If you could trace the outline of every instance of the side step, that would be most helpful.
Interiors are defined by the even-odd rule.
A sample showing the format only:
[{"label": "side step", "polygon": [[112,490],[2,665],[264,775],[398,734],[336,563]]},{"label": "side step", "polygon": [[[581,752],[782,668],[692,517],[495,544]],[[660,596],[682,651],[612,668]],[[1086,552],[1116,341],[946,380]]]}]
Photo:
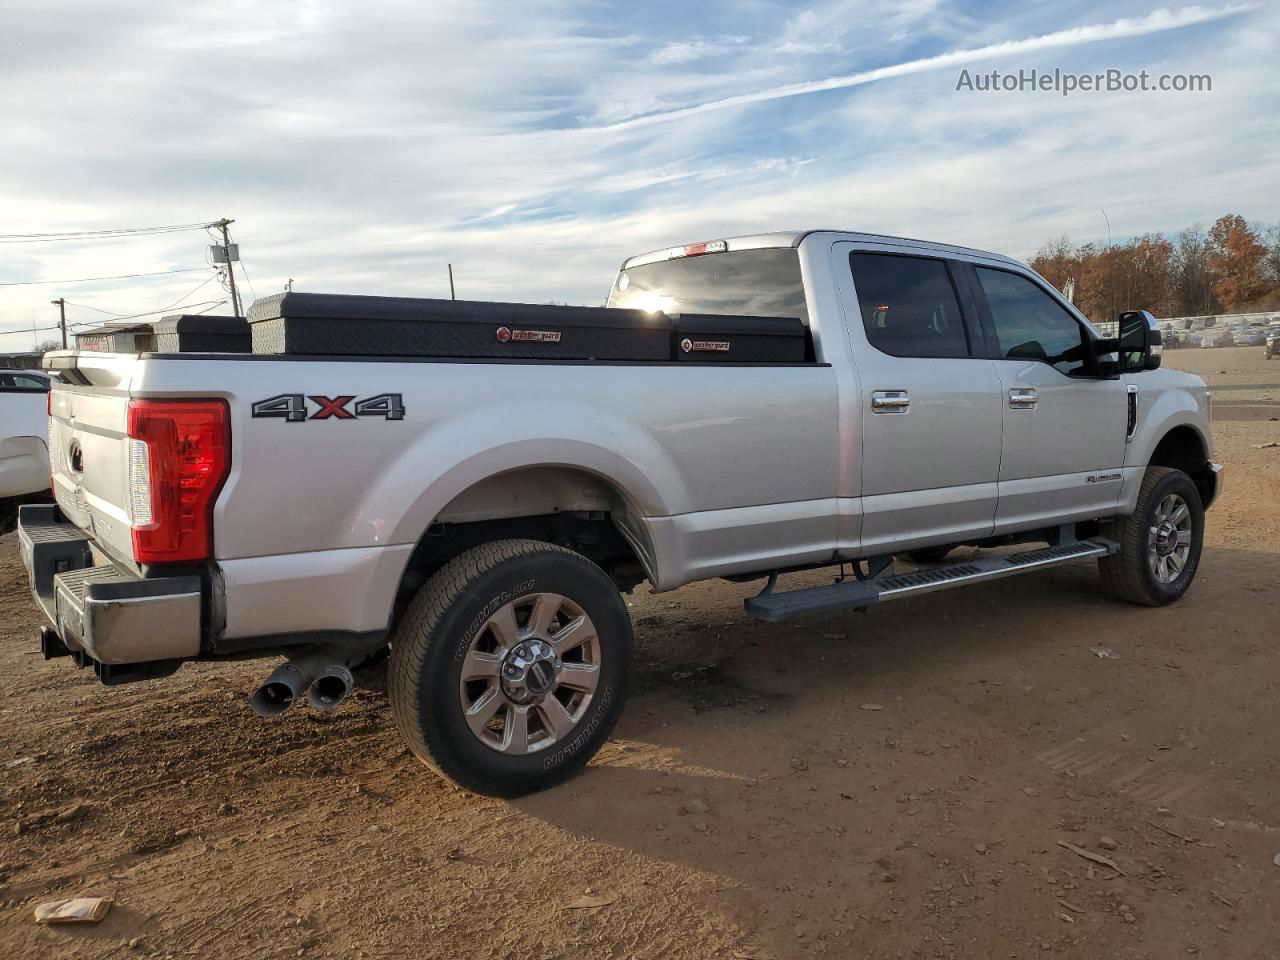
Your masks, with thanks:
[{"label": "side step", "polygon": [[770,586],[760,594],[744,601],[746,613],[753,618],[769,622],[782,622],[806,616],[864,607],[878,602],[923,594],[1029,572],[1080,560],[1100,557],[1116,553],[1119,545],[1103,538],[1092,538],[1010,555],[982,557],[966,562],[901,574],[862,580],[847,580],[826,586],[773,593]]}]

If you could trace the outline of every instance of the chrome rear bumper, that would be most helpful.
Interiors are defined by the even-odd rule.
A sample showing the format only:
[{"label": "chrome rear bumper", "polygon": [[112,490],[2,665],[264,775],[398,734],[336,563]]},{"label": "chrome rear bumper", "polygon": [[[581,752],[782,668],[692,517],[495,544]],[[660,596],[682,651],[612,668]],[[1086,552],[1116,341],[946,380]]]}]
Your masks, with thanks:
[{"label": "chrome rear bumper", "polygon": [[[23,505],[19,511],[18,529],[21,557],[28,574],[32,594],[68,651],[80,661],[93,661],[96,667],[188,659],[199,655],[201,632],[201,579],[193,575],[144,579],[131,570],[108,563],[96,563],[88,535],[64,519],[56,505]],[[111,671],[98,671],[105,681]]]}]

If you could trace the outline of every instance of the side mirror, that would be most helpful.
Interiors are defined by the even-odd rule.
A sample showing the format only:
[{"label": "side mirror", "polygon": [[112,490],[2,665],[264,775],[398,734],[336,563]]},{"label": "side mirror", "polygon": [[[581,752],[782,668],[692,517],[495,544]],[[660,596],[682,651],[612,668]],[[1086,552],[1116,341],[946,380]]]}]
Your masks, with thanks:
[{"label": "side mirror", "polygon": [[1162,336],[1157,320],[1146,310],[1134,310],[1121,313],[1118,318],[1118,347],[1122,372],[1133,372],[1158,369],[1161,365],[1163,346]]}]

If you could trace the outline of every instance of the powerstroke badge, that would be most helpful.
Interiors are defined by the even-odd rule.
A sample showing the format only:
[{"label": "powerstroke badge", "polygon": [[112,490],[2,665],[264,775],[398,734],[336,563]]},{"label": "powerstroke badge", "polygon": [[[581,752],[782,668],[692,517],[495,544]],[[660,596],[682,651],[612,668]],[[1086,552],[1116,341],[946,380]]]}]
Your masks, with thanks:
[{"label": "powerstroke badge", "polygon": [[681,348],[684,353],[695,352],[728,352],[732,344],[728,341],[722,341],[692,340],[688,338],[684,338],[681,342]]},{"label": "powerstroke badge", "polygon": [[503,326],[496,329],[496,336],[499,342],[531,342],[560,343],[562,336],[561,331],[547,330],[529,330],[513,329]]}]

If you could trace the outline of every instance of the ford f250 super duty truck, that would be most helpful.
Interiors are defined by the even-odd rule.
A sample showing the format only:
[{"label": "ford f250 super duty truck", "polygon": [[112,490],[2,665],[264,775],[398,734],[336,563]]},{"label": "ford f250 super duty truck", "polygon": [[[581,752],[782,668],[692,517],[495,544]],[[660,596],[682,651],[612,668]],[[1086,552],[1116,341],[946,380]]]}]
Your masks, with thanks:
[{"label": "ford f250 super duty truck", "polygon": [[[287,658],[250,698],[260,714],[277,714],[299,698],[332,709],[352,685],[351,669],[388,647],[391,710],[412,752],[471,791],[513,796],[558,782],[581,768],[609,735],[622,709],[633,639],[622,592],[646,580],[659,592],[707,578],[765,581],[745,613],[768,622],[856,607],[1094,558],[1106,591],[1136,604],[1167,605],[1188,590],[1200,561],[1205,509],[1220,490],[1220,467],[1212,461],[1209,396],[1200,378],[1160,368],[1159,328],[1144,311],[1121,314],[1118,338],[1107,339],[1024,263],[975,249],[858,233],[817,231],[750,236],[661,250],[625,261],[603,309],[284,293],[250,309],[253,353],[55,354],[49,431],[56,505],[22,507],[19,542],[33,592],[51,623],[40,639],[46,656],[69,656],[110,683],[164,676],[186,661],[263,655]],[[818,566],[837,570],[830,585],[786,590],[778,578]],[[957,545],[1007,548],[944,562]]]}]

